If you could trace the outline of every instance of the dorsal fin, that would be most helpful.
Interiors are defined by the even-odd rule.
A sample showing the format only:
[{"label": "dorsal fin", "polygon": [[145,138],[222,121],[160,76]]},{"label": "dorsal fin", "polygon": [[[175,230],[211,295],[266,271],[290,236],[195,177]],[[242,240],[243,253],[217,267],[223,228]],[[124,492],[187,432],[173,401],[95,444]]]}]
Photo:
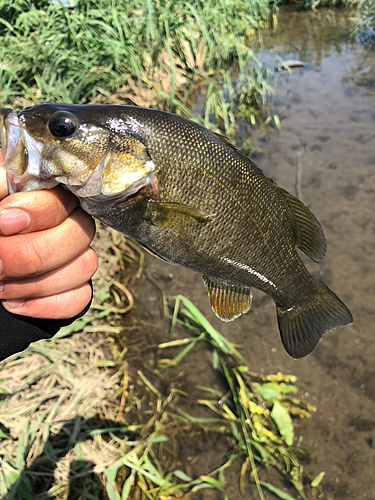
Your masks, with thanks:
[{"label": "dorsal fin", "polygon": [[296,246],[311,259],[316,262],[320,262],[324,258],[326,250],[326,243],[322,227],[317,219],[303,203],[282,188],[278,188],[281,193],[288,204],[290,215],[292,220],[296,238]]},{"label": "dorsal fin", "polygon": [[251,288],[247,287],[230,285],[224,285],[218,284],[205,277],[203,277],[205,284],[207,284],[209,299],[210,297],[211,306],[215,314],[223,321],[228,322],[233,320],[245,313],[250,309],[252,300],[252,293]]}]

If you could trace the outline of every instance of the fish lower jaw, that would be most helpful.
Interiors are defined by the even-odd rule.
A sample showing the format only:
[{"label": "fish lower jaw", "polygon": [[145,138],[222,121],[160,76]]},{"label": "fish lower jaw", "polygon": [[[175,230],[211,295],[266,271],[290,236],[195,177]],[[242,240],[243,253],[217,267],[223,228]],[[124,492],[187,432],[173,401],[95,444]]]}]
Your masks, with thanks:
[{"label": "fish lower jaw", "polygon": [[29,191],[41,189],[50,189],[58,184],[58,183],[50,178],[46,178],[40,175],[41,170],[42,152],[45,145],[35,139],[23,128],[18,116],[18,113],[13,111],[6,117],[3,131],[2,132],[2,143],[4,154],[4,167],[7,173],[7,183],[10,194],[23,191]]},{"label": "fish lower jaw", "polygon": [[28,175],[16,176],[8,172],[7,173],[7,182],[8,190],[9,194],[13,194],[18,192],[22,192],[33,191],[43,189],[51,189],[58,185],[58,182],[53,180],[41,179],[32,175]]}]

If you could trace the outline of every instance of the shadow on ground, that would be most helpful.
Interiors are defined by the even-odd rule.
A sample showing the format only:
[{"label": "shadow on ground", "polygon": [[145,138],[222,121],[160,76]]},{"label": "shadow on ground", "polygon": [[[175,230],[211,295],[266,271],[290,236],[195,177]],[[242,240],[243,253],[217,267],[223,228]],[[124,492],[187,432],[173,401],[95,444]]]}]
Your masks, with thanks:
[{"label": "shadow on ground", "polygon": [[[78,415],[76,418],[66,422],[58,433],[48,438],[42,451],[29,466],[22,471],[19,479],[12,486],[4,500],[25,500],[37,498],[45,500],[55,499],[56,495],[47,494],[53,484],[58,462],[62,459],[79,443],[92,438],[88,432],[81,429],[86,430],[122,427],[116,422],[91,418],[87,420]],[[104,500],[108,498],[100,478],[94,471],[95,463],[84,460],[75,460],[70,463],[68,493],[63,497],[69,500],[87,499],[94,500]]]}]

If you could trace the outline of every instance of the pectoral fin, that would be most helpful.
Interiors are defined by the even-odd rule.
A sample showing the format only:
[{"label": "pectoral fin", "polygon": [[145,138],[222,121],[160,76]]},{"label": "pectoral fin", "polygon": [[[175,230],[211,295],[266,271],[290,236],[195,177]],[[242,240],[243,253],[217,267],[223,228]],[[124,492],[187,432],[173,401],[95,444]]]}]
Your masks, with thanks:
[{"label": "pectoral fin", "polygon": [[207,285],[209,298],[210,298],[211,306],[214,312],[222,321],[229,322],[235,319],[245,313],[250,309],[252,301],[252,293],[251,288],[238,286],[218,284],[204,277],[204,281]]},{"label": "pectoral fin", "polygon": [[144,217],[151,220],[152,224],[162,227],[166,229],[176,226],[185,226],[188,218],[194,218],[198,223],[207,222],[216,215],[187,205],[171,202],[161,202],[150,200],[147,203],[147,209]]}]

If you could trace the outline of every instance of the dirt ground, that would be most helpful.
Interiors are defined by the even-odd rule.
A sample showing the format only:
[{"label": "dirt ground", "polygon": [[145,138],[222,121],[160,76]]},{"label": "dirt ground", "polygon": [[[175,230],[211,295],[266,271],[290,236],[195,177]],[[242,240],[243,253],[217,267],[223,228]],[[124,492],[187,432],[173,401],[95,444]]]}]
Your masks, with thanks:
[{"label": "dirt ground", "polygon": [[[302,59],[308,65],[304,68],[280,75],[277,92],[273,99],[273,108],[281,118],[281,130],[263,130],[256,134],[255,141],[263,152],[252,157],[260,167],[280,185],[292,193],[296,192],[322,223],[328,244],[328,252],[322,264],[307,263],[310,271],[335,291],[351,310],[354,318],[354,325],[326,334],[317,349],[306,358],[296,361],[286,355],[279,338],[275,308],[271,299],[256,290],[252,308],[248,314],[229,324],[222,323],[213,315],[200,275],[149,258],[147,268],[154,279],[171,295],[180,293],[191,299],[222,334],[241,347],[243,353],[255,371],[270,373],[280,371],[297,375],[299,386],[306,400],[317,406],[317,414],[299,424],[299,431],[304,437],[304,443],[316,456],[316,461],[309,466],[312,477],[323,471],[327,472],[323,481],[324,497],[328,500],[375,500],[375,344],[373,340],[375,315],[374,295],[375,291],[375,85],[375,53],[348,35],[350,31],[350,20],[340,11],[303,13],[286,10],[281,13],[279,32],[265,38],[260,56],[272,66],[277,64],[276,51],[286,59]],[[207,360],[196,355],[184,371],[184,389],[193,391],[196,384],[215,384],[214,375],[209,369]],[[160,323],[158,291],[152,285],[143,283],[136,293],[138,301],[147,302],[149,310],[146,322],[156,332]],[[202,453],[208,470],[223,450],[221,445],[207,443],[195,450]],[[231,500],[241,499],[233,472],[229,479],[229,495]],[[202,499],[211,498],[208,493],[202,493]]]}]

